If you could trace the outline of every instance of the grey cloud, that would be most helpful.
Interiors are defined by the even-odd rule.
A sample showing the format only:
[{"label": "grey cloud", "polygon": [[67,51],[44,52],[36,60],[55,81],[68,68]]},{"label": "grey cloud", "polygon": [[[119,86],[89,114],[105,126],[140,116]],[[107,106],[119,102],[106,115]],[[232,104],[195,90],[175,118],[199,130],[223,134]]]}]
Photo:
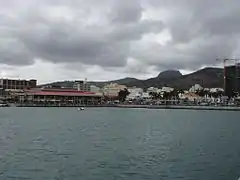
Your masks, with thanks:
[{"label": "grey cloud", "polygon": [[23,42],[16,40],[18,39],[5,38],[1,38],[0,41],[1,46],[0,51],[0,62],[10,65],[15,65],[28,64],[33,62],[33,57],[31,53],[22,43]]},{"label": "grey cloud", "polygon": [[115,40],[121,40],[119,41],[125,40],[129,41],[130,40],[137,40],[141,38],[141,36],[147,32],[150,33],[155,33],[162,32],[160,31],[164,28],[164,24],[160,21],[154,21],[144,20],[136,24],[132,23],[133,24],[119,25],[115,26],[113,30],[109,36]]},{"label": "grey cloud", "polygon": [[31,15],[25,17],[25,19],[21,19],[17,22],[8,21],[14,26],[19,25],[17,29],[15,28],[13,32],[13,35],[20,40],[25,46],[28,49],[32,52],[35,57],[47,59],[56,63],[59,62],[81,62],[87,64],[98,64],[104,66],[124,66],[129,54],[129,47],[132,40],[141,38],[141,35],[147,33],[152,32],[156,33],[161,31],[163,27],[163,23],[158,21],[148,21],[146,20],[133,23],[117,24],[109,22],[108,24],[104,26],[100,24],[88,25],[80,24],[75,21],[79,18],[77,17],[71,21],[54,21],[45,17],[40,11],[31,12]]},{"label": "grey cloud", "polygon": [[206,0],[183,0],[175,1],[171,0],[166,2],[162,0],[148,0],[155,5],[157,4],[168,8],[174,12],[176,16],[172,16],[171,20],[167,23],[169,27],[173,37],[173,41],[180,42],[189,41],[195,37],[207,34],[211,36],[218,35],[223,35],[221,36],[232,34],[238,34],[240,31],[240,23],[239,25],[240,17],[240,1],[232,0],[227,1],[223,0],[214,0],[210,1]]},{"label": "grey cloud", "polygon": [[140,3],[142,2],[139,0],[124,1],[114,0],[113,7],[110,14],[110,20],[111,18],[113,22],[120,23],[132,23],[139,22],[141,18],[142,14],[142,8]]},{"label": "grey cloud", "polygon": [[169,19],[163,23],[168,27],[172,37],[172,41],[168,45],[163,47],[159,46],[157,50],[156,50],[150,46],[143,46],[147,49],[137,50],[135,49],[133,53],[137,58],[147,61],[151,64],[157,65],[158,67],[167,68],[196,69],[203,65],[212,65],[216,64],[215,58],[231,57],[238,47],[240,45],[237,43],[240,33],[240,1],[232,0],[228,1],[222,0],[214,0],[210,1],[206,0],[181,0],[177,1],[171,0],[166,1],[162,0],[149,0],[148,2],[155,10],[160,9],[166,9],[173,14]]},{"label": "grey cloud", "polygon": [[203,38],[196,39],[190,43],[180,44],[170,44],[166,46],[161,45],[156,43],[150,43],[147,45],[142,45],[140,44],[134,48],[133,48],[131,52],[133,57],[150,65],[154,65],[162,69],[194,69],[199,68],[204,65],[212,65],[216,64],[216,59],[219,58],[231,56],[236,47],[237,41],[230,37],[217,36],[217,37],[202,39]]},{"label": "grey cloud", "polygon": [[[183,69],[190,68],[194,69],[203,65],[211,65],[215,63],[215,58],[231,56],[238,46],[240,27],[240,1],[232,0],[200,0],[129,0],[91,0],[87,1],[81,0],[76,1],[50,0],[26,0],[25,5],[21,4],[23,0],[11,0],[6,3],[0,0],[0,63],[12,65],[24,65],[33,63],[34,58],[46,59],[55,63],[80,63],[90,65],[99,65],[103,67],[126,67],[126,71],[144,72],[144,67],[155,66],[161,69]],[[172,40],[163,46],[155,42],[146,42],[140,39],[147,33],[160,33],[163,29],[167,29],[171,33]],[[165,21],[158,21],[150,19],[142,19],[142,13],[148,8],[157,11],[163,9],[170,13],[170,17]],[[72,12],[73,16],[68,19],[60,18],[53,18],[49,15],[46,8],[58,7],[66,7]],[[139,61],[130,65],[126,62],[131,57]]]}]

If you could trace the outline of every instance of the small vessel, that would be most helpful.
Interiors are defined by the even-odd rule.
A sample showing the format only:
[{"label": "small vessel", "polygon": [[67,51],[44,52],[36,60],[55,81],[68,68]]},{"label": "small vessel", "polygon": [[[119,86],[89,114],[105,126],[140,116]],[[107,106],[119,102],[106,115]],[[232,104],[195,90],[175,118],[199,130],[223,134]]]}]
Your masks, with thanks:
[{"label": "small vessel", "polygon": [[81,110],[84,110],[84,107],[82,107],[78,108],[79,112]]},{"label": "small vessel", "polygon": [[9,107],[9,105],[5,103],[0,103],[0,107]]}]

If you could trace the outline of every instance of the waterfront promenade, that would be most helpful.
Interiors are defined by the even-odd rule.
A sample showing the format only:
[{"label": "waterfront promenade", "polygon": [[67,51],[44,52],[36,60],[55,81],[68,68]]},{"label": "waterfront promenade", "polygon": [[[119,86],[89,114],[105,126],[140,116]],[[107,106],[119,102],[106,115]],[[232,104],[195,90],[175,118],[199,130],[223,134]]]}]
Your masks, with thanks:
[{"label": "waterfront promenade", "polygon": [[240,107],[234,106],[205,106],[189,105],[157,105],[117,105],[117,107],[122,108],[140,108],[157,109],[180,109],[197,110],[216,110],[233,111],[240,111]]},{"label": "waterfront promenade", "polygon": [[90,104],[86,105],[82,104],[75,104],[59,105],[55,105],[37,104],[17,104],[19,105],[15,105],[15,107],[87,107],[92,108],[90,107],[99,108],[103,107],[114,108],[136,108],[155,109],[179,109],[198,110],[214,110],[233,111],[240,111],[240,106],[214,106],[210,105],[208,106],[190,105],[146,105],[128,104]]}]

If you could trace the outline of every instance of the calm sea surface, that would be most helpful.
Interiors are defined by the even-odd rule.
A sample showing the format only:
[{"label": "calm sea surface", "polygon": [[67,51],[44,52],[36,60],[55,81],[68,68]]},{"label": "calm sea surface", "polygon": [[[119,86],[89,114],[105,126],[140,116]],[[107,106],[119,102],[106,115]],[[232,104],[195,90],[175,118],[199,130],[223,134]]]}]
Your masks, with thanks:
[{"label": "calm sea surface", "polygon": [[83,180],[175,180],[179,179],[188,180],[237,180],[240,175],[240,112],[200,111],[172,110],[129,109],[87,108],[83,111],[79,111],[75,108],[0,108],[0,180]]}]

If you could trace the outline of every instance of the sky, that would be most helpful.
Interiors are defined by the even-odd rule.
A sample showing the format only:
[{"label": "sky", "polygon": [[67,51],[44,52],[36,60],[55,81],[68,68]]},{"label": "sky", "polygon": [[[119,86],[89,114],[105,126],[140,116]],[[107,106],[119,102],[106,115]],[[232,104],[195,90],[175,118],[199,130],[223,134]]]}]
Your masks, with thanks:
[{"label": "sky", "polygon": [[236,0],[141,0],[26,0],[0,0],[0,76],[5,78],[36,79],[41,83],[64,80],[84,79],[93,80],[110,80],[128,77],[143,79],[154,77],[160,72],[166,70],[179,70],[185,74],[207,66],[220,66],[215,58],[240,58],[240,1]]}]

